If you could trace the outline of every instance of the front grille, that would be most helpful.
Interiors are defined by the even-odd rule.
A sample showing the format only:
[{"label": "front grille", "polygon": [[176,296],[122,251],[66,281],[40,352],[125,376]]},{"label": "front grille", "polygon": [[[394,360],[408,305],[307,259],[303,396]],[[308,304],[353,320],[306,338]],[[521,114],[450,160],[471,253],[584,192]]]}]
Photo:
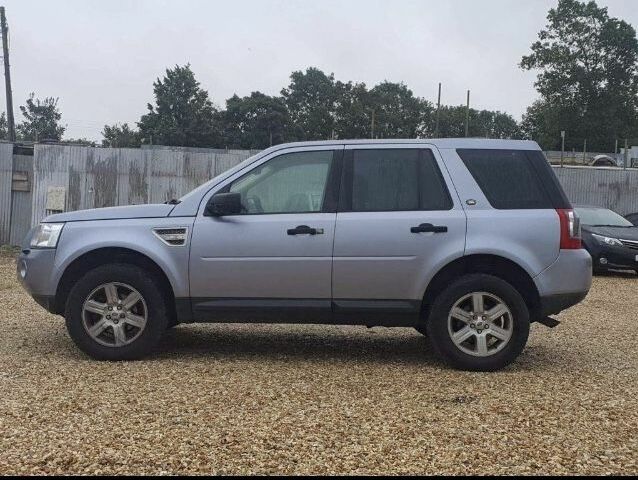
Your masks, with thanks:
[{"label": "front grille", "polygon": [[180,227],[178,228],[156,228],[153,230],[156,236],[157,236],[164,242],[169,245],[174,246],[181,246],[185,244],[187,237],[188,229],[184,227]]},{"label": "front grille", "polygon": [[620,239],[621,243],[625,246],[632,249],[638,250],[638,241],[632,240],[630,240]]}]

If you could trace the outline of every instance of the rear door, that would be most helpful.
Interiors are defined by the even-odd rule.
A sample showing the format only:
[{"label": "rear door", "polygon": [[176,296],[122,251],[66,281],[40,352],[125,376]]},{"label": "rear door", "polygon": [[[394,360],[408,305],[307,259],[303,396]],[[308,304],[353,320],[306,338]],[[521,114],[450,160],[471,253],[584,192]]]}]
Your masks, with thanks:
[{"label": "rear door", "polygon": [[377,316],[373,323],[386,322],[391,325],[410,324],[417,320],[426,285],[435,273],[450,261],[463,255],[466,230],[466,217],[448,174],[436,148],[423,144],[401,144],[381,145],[346,145],[340,203],[336,222],[333,267],[333,303],[337,321],[353,322],[353,316],[361,315],[360,323],[372,322],[372,317]]}]

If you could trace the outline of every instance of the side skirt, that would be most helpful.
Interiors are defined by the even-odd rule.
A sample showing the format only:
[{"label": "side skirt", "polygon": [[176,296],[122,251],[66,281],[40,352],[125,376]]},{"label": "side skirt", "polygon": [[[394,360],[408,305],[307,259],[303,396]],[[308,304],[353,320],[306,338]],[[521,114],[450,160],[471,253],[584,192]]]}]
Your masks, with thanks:
[{"label": "side skirt", "polygon": [[192,321],[206,323],[259,323],[355,325],[401,327],[410,327],[418,324],[422,302],[409,300],[341,300],[315,299],[217,298],[192,298]]}]

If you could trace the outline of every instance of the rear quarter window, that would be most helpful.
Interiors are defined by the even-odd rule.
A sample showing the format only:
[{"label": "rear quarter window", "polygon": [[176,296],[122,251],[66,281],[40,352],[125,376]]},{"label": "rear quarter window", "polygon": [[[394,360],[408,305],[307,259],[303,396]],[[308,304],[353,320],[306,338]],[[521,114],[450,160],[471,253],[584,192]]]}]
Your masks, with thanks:
[{"label": "rear quarter window", "polygon": [[571,208],[553,172],[541,152],[517,150],[460,149],[456,151],[492,206],[497,209],[532,209]]}]

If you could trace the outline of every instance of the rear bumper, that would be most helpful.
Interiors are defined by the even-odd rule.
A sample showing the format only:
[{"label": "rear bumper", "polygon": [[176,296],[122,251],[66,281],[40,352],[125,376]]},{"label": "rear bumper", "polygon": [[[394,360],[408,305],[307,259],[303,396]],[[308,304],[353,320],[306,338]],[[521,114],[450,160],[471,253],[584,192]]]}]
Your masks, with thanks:
[{"label": "rear bumper", "polygon": [[534,279],[540,298],[540,312],[542,316],[556,314],[582,301],[590,290],[592,282],[592,259],[589,253],[583,249],[576,250],[561,250],[557,260]]},{"label": "rear bumper", "polygon": [[574,293],[560,294],[542,297],[540,299],[540,309],[541,317],[557,314],[581,302],[587,295],[588,291]]}]

